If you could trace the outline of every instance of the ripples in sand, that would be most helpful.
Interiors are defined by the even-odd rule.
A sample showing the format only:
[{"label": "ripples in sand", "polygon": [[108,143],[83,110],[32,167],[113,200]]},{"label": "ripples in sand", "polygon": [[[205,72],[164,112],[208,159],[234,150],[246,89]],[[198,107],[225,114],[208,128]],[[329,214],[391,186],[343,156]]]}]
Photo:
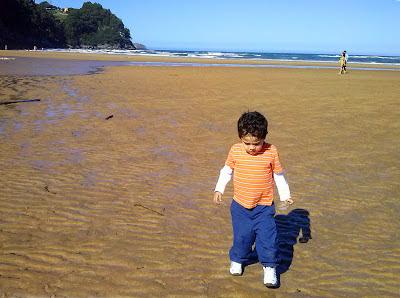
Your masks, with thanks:
[{"label": "ripples in sand", "polygon": [[[236,69],[228,68],[172,68],[121,67],[90,76],[60,77],[1,77],[0,100],[40,98],[40,102],[0,106],[1,193],[0,204],[0,291],[4,296],[129,297],[175,296],[250,297],[266,295],[320,297],[358,296],[395,297],[398,293],[400,258],[398,230],[399,158],[399,115],[398,110],[399,78],[396,73],[355,72],[341,78],[326,70]],[[297,204],[287,210],[279,210],[276,217],[279,233],[281,288],[271,293],[261,283],[261,266],[249,266],[244,276],[237,278],[229,276],[227,254],[231,241],[229,202],[232,189],[228,187],[223,207],[217,208],[211,202],[212,192],[219,169],[223,164],[230,145],[237,141],[235,129],[236,119],[246,109],[262,111],[270,118],[270,141],[278,146]]]}]

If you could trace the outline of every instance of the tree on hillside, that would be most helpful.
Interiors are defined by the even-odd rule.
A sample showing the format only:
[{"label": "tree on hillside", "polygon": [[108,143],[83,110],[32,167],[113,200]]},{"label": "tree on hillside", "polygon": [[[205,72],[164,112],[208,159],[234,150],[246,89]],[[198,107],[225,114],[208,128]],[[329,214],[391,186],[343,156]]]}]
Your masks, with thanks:
[{"label": "tree on hillside", "polygon": [[134,48],[132,43],[129,29],[125,28],[124,23],[109,10],[103,8],[100,4],[88,2],[84,3],[81,9],[70,9],[67,14],[61,12],[59,8],[50,4],[46,1],[36,5],[33,0],[0,0],[0,48],[4,48],[7,44],[9,49],[13,48],[54,47],[87,47],[126,48]]},{"label": "tree on hillside", "polygon": [[67,41],[67,43],[73,47],[96,47],[103,46],[121,48],[129,48],[133,47],[130,34],[129,29],[125,28],[121,20],[111,13],[111,11],[103,8],[100,4],[88,2],[85,2],[81,9],[77,9],[70,11],[64,23]]},{"label": "tree on hillside", "polygon": [[65,46],[64,31],[62,24],[55,19],[51,13],[47,12],[45,8],[35,4],[33,0],[0,0],[0,42],[1,46],[7,44],[11,48],[15,47],[20,48],[33,48],[33,46],[42,47],[61,47]]},{"label": "tree on hillside", "polygon": [[47,10],[55,10],[59,9],[58,7],[50,4],[49,2],[45,1],[38,4],[38,5]]}]

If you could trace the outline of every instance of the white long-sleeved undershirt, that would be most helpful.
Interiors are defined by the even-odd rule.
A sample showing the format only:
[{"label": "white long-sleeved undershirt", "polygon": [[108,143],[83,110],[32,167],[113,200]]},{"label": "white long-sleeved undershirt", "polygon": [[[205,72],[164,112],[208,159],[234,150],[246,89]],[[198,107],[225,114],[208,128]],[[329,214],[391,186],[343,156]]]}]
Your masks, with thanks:
[{"label": "white long-sleeved undershirt", "polygon": [[[276,188],[277,186],[279,196],[281,201],[285,201],[290,198],[291,198],[290,190],[284,174],[283,173],[281,174],[273,174],[273,177],[275,182]],[[228,184],[232,177],[233,171],[229,166],[225,165],[220,171],[220,173],[215,189],[216,193],[217,191],[223,194],[224,192],[227,184]]]}]

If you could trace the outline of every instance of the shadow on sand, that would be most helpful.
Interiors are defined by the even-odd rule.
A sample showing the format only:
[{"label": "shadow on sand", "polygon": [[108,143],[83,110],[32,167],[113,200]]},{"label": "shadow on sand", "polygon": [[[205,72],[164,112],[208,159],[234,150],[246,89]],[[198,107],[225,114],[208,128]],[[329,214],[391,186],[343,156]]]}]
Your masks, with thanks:
[{"label": "shadow on sand", "polygon": [[280,275],[288,271],[292,263],[293,257],[294,247],[297,243],[297,238],[299,243],[307,243],[311,238],[311,228],[310,224],[309,213],[307,210],[298,208],[291,211],[286,215],[276,215],[275,218],[277,229],[278,234],[277,238],[278,246],[278,255],[280,262],[277,268],[277,272],[279,284],[280,284]]},{"label": "shadow on sand", "polygon": [[[309,214],[307,210],[298,208],[291,211],[286,215],[280,214],[275,216],[275,219],[277,230],[278,256],[279,264],[276,269],[278,282],[277,286],[272,288],[280,288],[280,275],[288,271],[292,263],[293,258],[294,246],[298,243],[307,243],[311,238],[311,228]],[[259,262],[255,248],[253,252],[254,259],[245,264],[243,269],[248,266],[255,264]]]}]

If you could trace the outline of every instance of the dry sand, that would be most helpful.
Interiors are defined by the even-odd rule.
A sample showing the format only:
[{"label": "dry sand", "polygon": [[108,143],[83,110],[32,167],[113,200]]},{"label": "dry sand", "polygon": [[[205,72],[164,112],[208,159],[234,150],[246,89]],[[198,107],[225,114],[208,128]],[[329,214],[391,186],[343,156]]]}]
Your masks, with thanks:
[{"label": "dry sand", "polygon": [[[91,75],[49,77],[27,76],[0,76],[0,102],[38,98],[42,101],[0,105],[0,293],[5,297],[289,297],[394,297],[399,295],[400,273],[399,203],[400,93],[400,72],[384,71],[350,71],[348,75],[338,76],[336,70],[203,67],[145,67],[120,66],[107,68],[105,72]],[[242,277],[230,277],[228,270],[229,262],[227,254],[231,241],[229,205],[232,188],[227,189],[224,206],[218,207],[212,204],[213,187],[231,144],[237,141],[235,126],[240,113],[249,109],[265,113],[270,120],[269,140],[278,147],[297,204],[287,210],[278,210],[279,237],[282,260],[281,288],[271,291],[262,285],[262,270],[260,265],[249,266]],[[313,238],[306,243],[298,243],[299,231],[309,229]]]}]

